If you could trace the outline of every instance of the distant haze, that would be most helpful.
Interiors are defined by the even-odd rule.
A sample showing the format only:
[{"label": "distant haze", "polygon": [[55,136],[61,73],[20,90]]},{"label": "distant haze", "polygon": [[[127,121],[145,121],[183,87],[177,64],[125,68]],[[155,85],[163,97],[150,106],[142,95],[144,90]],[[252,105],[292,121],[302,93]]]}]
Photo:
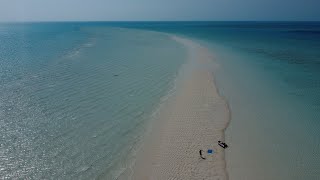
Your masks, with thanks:
[{"label": "distant haze", "polygon": [[282,21],[320,21],[320,0],[0,0],[0,21],[85,21],[155,21],[204,20],[220,21],[241,20],[260,21],[258,20],[273,21],[277,20]]}]

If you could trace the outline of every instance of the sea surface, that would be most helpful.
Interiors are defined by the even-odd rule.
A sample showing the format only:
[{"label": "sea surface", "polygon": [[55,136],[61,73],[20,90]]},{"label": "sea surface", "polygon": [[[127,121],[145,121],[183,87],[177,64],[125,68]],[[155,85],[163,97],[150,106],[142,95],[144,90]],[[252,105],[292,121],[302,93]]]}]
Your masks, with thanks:
[{"label": "sea surface", "polygon": [[231,180],[250,179],[302,179],[315,180],[320,178],[320,23],[316,22],[153,22],[73,23],[46,23],[0,24],[0,178],[18,179],[115,179],[130,169],[152,117],[153,113],[174,87],[174,80],[187,55],[186,49],[171,39],[167,33],[190,39],[199,43],[210,50],[214,56],[214,77],[220,93],[228,102],[231,112],[231,120],[226,132],[226,143],[230,146],[226,150],[227,170]]},{"label": "sea surface", "polygon": [[165,34],[112,27],[87,23],[32,23],[30,24],[0,24],[0,31],[0,179],[116,179],[124,172],[129,171],[144,134],[153,113],[173,87],[174,80],[181,65],[186,59],[185,49]]}]

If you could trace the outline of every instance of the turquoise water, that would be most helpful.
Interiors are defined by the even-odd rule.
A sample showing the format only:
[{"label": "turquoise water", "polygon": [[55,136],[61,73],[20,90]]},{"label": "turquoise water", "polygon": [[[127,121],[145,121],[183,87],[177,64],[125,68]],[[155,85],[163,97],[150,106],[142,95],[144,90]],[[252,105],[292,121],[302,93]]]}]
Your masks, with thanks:
[{"label": "turquoise water", "polygon": [[143,31],[109,27],[87,23],[40,23],[38,24],[0,24],[0,31],[0,130],[0,178],[21,179],[115,179],[123,172],[129,169],[147,126],[153,112],[173,85],[173,81],[179,68],[185,59],[185,49],[164,34]]},{"label": "turquoise water", "polygon": [[214,75],[220,92],[228,101],[231,111],[231,122],[226,131],[226,140],[230,147],[226,150],[227,168],[230,179],[319,179],[320,175],[320,24],[308,22],[263,22],[194,22],[182,23],[143,24],[140,28],[144,28],[173,33],[193,39],[211,50],[215,57],[214,60],[215,64]]},{"label": "turquoise water", "polygon": [[50,23],[28,24],[0,24],[0,177],[15,179],[115,179],[123,172],[129,169],[149,123],[161,100],[172,88],[175,76],[186,58],[185,49],[164,34],[144,30],[167,32],[191,39],[210,49],[214,56],[214,75],[220,92],[228,101],[231,111],[231,122],[226,132],[226,140],[229,147],[226,151],[227,168],[230,179],[320,179],[320,24],[316,22],[173,22],[142,22],[138,23],[117,22],[113,23]]}]

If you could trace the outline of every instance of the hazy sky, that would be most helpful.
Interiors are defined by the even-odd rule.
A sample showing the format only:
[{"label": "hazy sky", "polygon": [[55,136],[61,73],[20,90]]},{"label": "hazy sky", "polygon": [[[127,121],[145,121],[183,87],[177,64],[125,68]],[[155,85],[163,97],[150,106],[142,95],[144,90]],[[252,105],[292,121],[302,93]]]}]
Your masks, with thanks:
[{"label": "hazy sky", "polygon": [[141,20],[145,20],[149,21],[154,20],[316,20],[320,21],[320,0],[0,0],[0,21],[77,21],[81,20],[88,21],[92,20],[97,21]]}]

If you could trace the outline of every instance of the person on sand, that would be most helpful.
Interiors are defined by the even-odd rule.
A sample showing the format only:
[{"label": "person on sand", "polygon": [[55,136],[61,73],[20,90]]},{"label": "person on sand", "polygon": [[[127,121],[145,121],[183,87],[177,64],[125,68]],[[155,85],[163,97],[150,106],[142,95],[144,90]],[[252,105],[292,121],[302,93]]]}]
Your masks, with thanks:
[{"label": "person on sand", "polygon": [[202,159],[207,159],[202,156],[202,150],[199,150],[200,156]]}]

